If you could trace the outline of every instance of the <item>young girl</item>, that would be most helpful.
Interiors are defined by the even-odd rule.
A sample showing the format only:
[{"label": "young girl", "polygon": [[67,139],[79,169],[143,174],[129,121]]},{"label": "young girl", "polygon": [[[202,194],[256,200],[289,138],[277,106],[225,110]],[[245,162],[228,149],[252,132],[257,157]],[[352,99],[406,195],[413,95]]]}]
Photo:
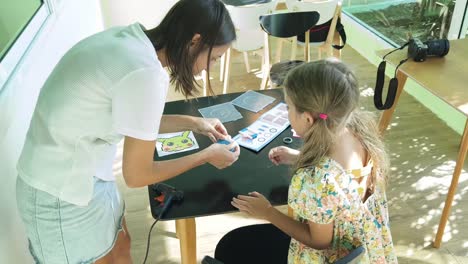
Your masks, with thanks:
[{"label": "young girl", "polygon": [[[221,169],[231,165],[239,156],[239,148],[234,142],[229,145],[215,144],[197,153],[174,160],[154,162],[153,156],[158,133],[163,133],[190,130],[208,136],[214,141],[228,138],[228,134],[219,120],[176,115],[162,116],[170,80],[186,97],[197,91],[194,75],[209,67],[210,63],[222,55],[235,38],[235,30],[227,10],[219,0],[180,0],[169,12],[160,24],[154,29],[146,30],[138,23],[125,27],[116,27],[94,35],[78,43],[65,54],[53,71],[42,88],[18,165],[17,196],[18,209],[25,224],[30,244],[30,251],[37,263],[57,264],[70,263],[130,263],[130,239],[125,224],[123,202],[118,192],[112,172],[112,163],[118,142],[124,139],[123,160],[123,176],[128,187],[140,187],[166,180],[202,164],[209,163]],[[165,67],[170,71],[170,79],[166,72]]]},{"label": "young girl", "polygon": [[396,263],[390,231],[385,186],[388,169],[387,157],[375,123],[370,115],[358,110],[359,92],[355,75],[340,61],[330,59],[303,64],[289,73],[285,82],[285,100],[289,108],[289,119],[292,127],[304,139],[304,145],[300,151],[284,147],[273,148],[269,153],[269,158],[275,165],[284,164],[293,165],[294,174],[289,188],[288,205],[293,211],[293,218],[288,217],[274,208],[262,194],[255,192],[233,198],[232,205],[251,216],[269,221],[271,224],[244,227],[230,232],[218,244],[215,256],[226,264],[233,263],[332,263],[346,255],[359,246],[363,246],[367,251],[359,263]]}]

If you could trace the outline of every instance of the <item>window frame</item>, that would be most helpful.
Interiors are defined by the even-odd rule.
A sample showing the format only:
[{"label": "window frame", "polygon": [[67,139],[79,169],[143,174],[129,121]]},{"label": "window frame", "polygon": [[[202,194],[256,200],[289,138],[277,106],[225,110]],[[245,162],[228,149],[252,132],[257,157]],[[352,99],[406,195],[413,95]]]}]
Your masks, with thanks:
[{"label": "window frame", "polygon": [[468,17],[467,16],[468,1],[466,0],[457,0],[455,5],[449,30],[448,34],[448,38],[451,39],[457,39],[464,38],[464,35],[466,32],[468,24],[467,21]]},{"label": "window frame", "polygon": [[21,33],[16,39],[3,58],[0,62],[0,93],[7,84],[9,79],[12,77],[17,68],[21,63],[23,58],[28,52],[33,44],[35,39],[45,30],[46,26],[56,13],[63,5],[64,0],[42,0],[42,4],[27,24]]},{"label": "window frame", "polygon": [[461,28],[460,27],[459,35],[459,39],[464,38],[468,36],[468,1],[467,1],[464,12],[462,22],[463,24]]}]

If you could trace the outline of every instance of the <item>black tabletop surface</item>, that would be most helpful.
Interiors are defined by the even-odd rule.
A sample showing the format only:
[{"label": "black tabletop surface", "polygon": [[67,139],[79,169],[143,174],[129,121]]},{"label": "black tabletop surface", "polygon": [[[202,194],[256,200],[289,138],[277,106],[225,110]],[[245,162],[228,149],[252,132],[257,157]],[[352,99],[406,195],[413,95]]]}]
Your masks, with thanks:
[{"label": "black tabletop surface", "polygon": [[[291,127],[287,129],[258,153],[242,147],[239,159],[230,167],[220,170],[209,164],[198,167],[164,182],[184,192],[184,198],[182,202],[173,204],[169,211],[164,215],[162,220],[166,220],[220,214],[237,210],[230,203],[233,197],[239,194],[246,194],[252,191],[258,191],[267,197],[273,205],[286,204],[288,187],[291,173],[289,167],[284,165],[274,166],[268,158],[268,153],[271,148],[283,145],[283,137],[292,137]],[[207,97],[195,99],[188,101],[174,101],[166,104],[164,114],[184,114],[196,116],[201,116],[197,109],[231,101],[243,93],[233,93],[214,97]],[[262,114],[283,100],[283,93],[281,89],[258,91],[277,99],[261,111],[256,113],[237,107],[243,118],[236,121],[223,123],[229,134],[234,137],[240,129],[244,128],[251,124]],[[210,140],[203,135],[194,134],[200,148],[197,150],[166,156],[160,159],[155,151],[154,160],[172,159],[188,155],[205,148],[211,144]],[[156,202],[154,201],[155,193],[150,184],[148,188],[152,215],[156,218],[155,210]],[[294,137],[294,142],[288,146],[297,148],[301,145],[298,139]]]}]

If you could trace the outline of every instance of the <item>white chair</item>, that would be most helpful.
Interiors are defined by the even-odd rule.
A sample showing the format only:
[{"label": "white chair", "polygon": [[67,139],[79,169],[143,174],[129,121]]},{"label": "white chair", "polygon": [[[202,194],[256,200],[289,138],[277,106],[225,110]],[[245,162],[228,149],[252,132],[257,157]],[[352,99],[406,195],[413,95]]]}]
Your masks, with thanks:
[{"label": "white chair", "polygon": [[231,54],[231,48],[243,53],[247,72],[250,72],[250,66],[248,60],[248,51],[256,51],[264,47],[264,35],[259,23],[259,16],[272,13],[276,7],[277,0],[272,0],[272,1],[265,3],[254,4],[242,6],[238,6],[226,5],[236,29],[237,39],[227,51],[221,60],[220,80],[224,82],[223,93],[225,94],[229,85],[230,76]]},{"label": "white chair", "polygon": [[[310,42],[310,45],[318,48],[318,59],[322,58],[322,52],[326,53],[327,57],[332,56],[340,58],[341,54],[340,50],[334,50],[332,46],[334,42],[340,45],[340,38],[336,31],[336,25],[341,15],[341,8],[342,4],[340,0],[306,0],[302,1],[294,0],[286,0],[287,9],[291,12],[296,12],[317,11],[320,15],[320,19],[317,24],[317,27],[332,20],[326,40],[322,42]],[[291,59],[295,59],[297,44],[297,39],[292,39]],[[305,53],[305,60],[310,62],[310,55]],[[281,52],[281,44],[279,44],[278,48]],[[311,31],[311,39],[313,33]]]}]

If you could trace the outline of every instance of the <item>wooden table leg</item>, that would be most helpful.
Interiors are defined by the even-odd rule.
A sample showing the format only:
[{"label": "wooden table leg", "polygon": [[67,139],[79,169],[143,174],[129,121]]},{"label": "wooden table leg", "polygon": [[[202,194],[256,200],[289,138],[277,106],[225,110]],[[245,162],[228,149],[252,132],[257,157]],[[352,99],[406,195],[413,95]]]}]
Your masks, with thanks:
[{"label": "wooden table leg", "polygon": [[395,99],[393,106],[389,109],[384,111],[381,116],[379,123],[379,130],[382,135],[383,135],[391,120],[394,111],[399,100],[400,95],[403,90],[405,84],[407,79],[407,75],[405,74],[400,70],[398,70],[397,73],[396,77],[398,80],[398,84],[397,91]]},{"label": "wooden table leg", "polygon": [[226,53],[225,53],[221,56],[220,63],[220,82],[223,82],[224,80],[225,69]]},{"label": "wooden table leg", "polygon": [[458,157],[456,162],[456,166],[453,174],[451,184],[446,199],[442,215],[439,224],[438,229],[435,240],[433,245],[436,249],[440,247],[443,236],[446,223],[448,219],[452,204],[455,193],[458,185],[460,175],[463,167],[467,152],[468,148],[468,119],[467,119],[464,130],[462,138],[460,145]]},{"label": "wooden table leg", "polygon": [[[341,46],[342,44],[341,37],[338,32],[338,31],[335,30],[334,36],[333,39],[333,44]],[[336,49],[332,47],[332,53],[331,55],[337,58],[341,59],[341,50],[337,49]]]},{"label": "wooden table leg", "polygon": [[310,62],[311,61],[310,52],[310,33],[311,32],[307,31],[305,33],[305,42],[304,57],[306,62]]},{"label": "wooden table leg", "polygon": [[228,48],[225,54],[224,69],[224,81],[223,90],[223,94],[226,94],[229,84],[231,72],[231,48]]},{"label": "wooden table leg", "polygon": [[186,219],[180,219],[176,220],[176,233],[180,241],[181,261],[182,264],[197,264],[196,247],[196,227],[195,218],[188,218]]},{"label": "wooden table leg", "polygon": [[288,207],[288,216],[292,218],[294,217],[294,213],[293,209],[289,206]]},{"label": "wooden table leg", "polygon": [[284,40],[280,38],[275,39],[277,40],[277,47],[275,57],[274,63],[279,63],[281,61],[281,57],[283,42]]},{"label": "wooden table leg", "polygon": [[207,72],[206,70],[203,70],[201,74],[202,75],[203,85],[203,96],[207,96],[207,92],[208,80],[209,82]]},{"label": "wooden table leg", "polygon": [[264,45],[263,49],[264,55],[263,54],[262,75],[262,79],[261,83],[260,90],[265,90],[268,84],[269,77],[270,71],[270,60],[271,60],[269,48],[269,36],[265,31],[264,36]]}]

